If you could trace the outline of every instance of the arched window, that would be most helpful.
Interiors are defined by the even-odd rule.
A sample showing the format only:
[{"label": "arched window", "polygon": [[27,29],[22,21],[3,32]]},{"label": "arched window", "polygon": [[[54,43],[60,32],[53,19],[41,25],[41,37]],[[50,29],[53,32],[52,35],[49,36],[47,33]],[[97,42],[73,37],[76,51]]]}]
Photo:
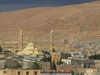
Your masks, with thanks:
[{"label": "arched window", "polygon": [[27,70],[26,75],[29,75],[29,72]]},{"label": "arched window", "polygon": [[35,75],[37,75],[37,72],[35,70]]},{"label": "arched window", "polygon": [[20,71],[18,71],[18,75],[20,75]]}]

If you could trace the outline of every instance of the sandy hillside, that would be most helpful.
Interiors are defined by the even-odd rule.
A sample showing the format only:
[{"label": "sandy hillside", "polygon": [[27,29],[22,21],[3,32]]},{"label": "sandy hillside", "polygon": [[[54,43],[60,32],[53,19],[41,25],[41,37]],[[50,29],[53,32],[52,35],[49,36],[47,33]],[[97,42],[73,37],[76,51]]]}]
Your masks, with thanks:
[{"label": "sandy hillside", "polygon": [[54,42],[61,42],[62,39],[66,39],[71,42],[75,42],[77,41],[81,42],[98,41],[100,37],[100,1],[95,1],[95,2],[80,4],[76,5],[72,5],[59,7],[49,7],[33,8],[21,10],[14,11],[10,12],[0,13],[0,42],[6,42],[19,41],[19,31],[22,29],[24,32],[24,42],[33,42],[50,41],[50,30],[52,29],[54,32]]}]

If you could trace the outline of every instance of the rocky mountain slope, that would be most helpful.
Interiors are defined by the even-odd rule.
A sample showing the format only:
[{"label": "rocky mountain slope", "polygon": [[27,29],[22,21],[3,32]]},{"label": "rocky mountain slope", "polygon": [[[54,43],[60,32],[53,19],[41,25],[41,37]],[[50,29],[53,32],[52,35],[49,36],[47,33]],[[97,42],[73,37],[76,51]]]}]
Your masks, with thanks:
[{"label": "rocky mountain slope", "polygon": [[99,41],[100,35],[100,1],[95,1],[95,2],[80,4],[75,5],[71,5],[59,7],[49,7],[33,8],[21,10],[14,11],[10,12],[0,13],[0,42],[12,42],[16,41],[19,42],[19,33],[21,29],[23,30],[24,40],[24,42],[41,42],[45,41],[50,42],[50,30],[53,30],[54,38],[54,42],[61,42],[62,39],[66,39],[70,42],[73,43],[78,41],[79,42],[86,43],[88,42]]}]

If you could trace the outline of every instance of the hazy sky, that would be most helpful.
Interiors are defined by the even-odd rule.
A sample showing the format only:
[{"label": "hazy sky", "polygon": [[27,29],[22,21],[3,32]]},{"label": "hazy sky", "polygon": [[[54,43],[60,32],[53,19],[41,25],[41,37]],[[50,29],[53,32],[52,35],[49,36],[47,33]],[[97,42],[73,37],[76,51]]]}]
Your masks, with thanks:
[{"label": "hazy sky", "polygon": [[84,3],[89,2],[96,1],[98,0],[0,0],[0,12],[4,12],[17,10],[22,9],[30,8],[39,7],[54,7],[67,5],[76,4]]}]

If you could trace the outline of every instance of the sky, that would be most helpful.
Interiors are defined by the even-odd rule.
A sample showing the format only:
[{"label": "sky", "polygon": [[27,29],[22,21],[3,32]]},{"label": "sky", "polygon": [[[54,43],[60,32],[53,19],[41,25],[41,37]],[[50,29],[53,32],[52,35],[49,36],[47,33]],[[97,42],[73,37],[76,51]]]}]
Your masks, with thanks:
[{"label": "sky", "polygon": [[0,0],[0,12],[4,12],[13,11],[17,10],[30,8],[39,7],[55,7],[68,5],[77,4],[85,3],[89,2],[98,1],[96,0]]}]

